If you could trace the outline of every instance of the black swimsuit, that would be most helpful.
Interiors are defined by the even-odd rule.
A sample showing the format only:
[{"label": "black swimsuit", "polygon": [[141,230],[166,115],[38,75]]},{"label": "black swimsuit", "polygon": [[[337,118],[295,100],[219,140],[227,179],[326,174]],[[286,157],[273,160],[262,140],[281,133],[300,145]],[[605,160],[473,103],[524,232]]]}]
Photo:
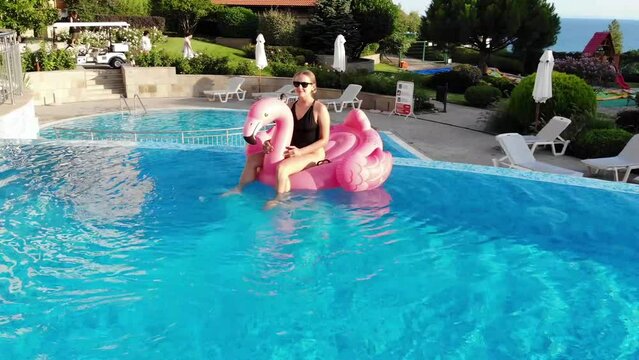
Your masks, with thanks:
[{"label": "black swimsuit", "polygon": [[293,134],[291,142],[291,145],[301,149],[319,140],[320,137],[319,126],[315,120],[313,111],[315,102],[315,99],[311,106],[303,116],[302,118],[298,120],[295,108],[296,100],[291,109],[293,114],[294,124]]}]

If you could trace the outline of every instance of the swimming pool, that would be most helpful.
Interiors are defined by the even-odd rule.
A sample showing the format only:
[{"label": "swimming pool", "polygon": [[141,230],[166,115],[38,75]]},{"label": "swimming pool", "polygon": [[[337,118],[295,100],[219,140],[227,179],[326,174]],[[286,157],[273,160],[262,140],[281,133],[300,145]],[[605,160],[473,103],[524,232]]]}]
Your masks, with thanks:
[{"label": "swimming pool", "polygon": [[[560,358],[633,359],[639,355],[639,247],[635,239],[639,229],[639,196],[630,185],[568,179],[591,188],[454,170],[456,165],[399,159],[384,189],[354,194],[338,190],[295,193],[285,206],[263,212],[263,203],[273,195],[272,189],[256,183],[242,195],[224,198],[219,195],[234,184],[242,166],[242,152],[198,147],[134,147],[53,142],[39,145],[5,145],[0,148],[0,195],[3,215],[0,219],[0,350],[6,359],[121,359],[297,359]],[[485,169],[506,174],[526,174],[502,169]],[[606,191],[606,186],[617,186],[621,191]]]},{"label": "swimming pool", "polygon": [[[138,141],[180,142],[179,135],[175,132],[186,131],[200,131],[212,129],[221,129],[242,127],[246,119],[247,111],[212,109],[172,109],[170,110],[154,110],[145,115],[125,116],[119,113],[112,113],[75,118],[47,126],[40,130],[40,136],[45,139],[84,140],[93,140],[92,136],[85,132],[74,131],[74,129],[98,131],[94,134],[95,140],[132,140],[132,137],[127,134],[118,135],[111,132],[133,132],[140,133]],[[386,150],[396,157],[414,158],[419,157],[397,143],[390,133],[379,132]],[[219,136],[219,131],[197,133],[205,137],[209,135]],[[235,141],[234,145],[246,145],[240,135],[240,141]],[[57,135],[55,128],[59,128]],[[107,133],[99,133],[103,130]],[[148,133],[145,138],[144,132]]]},{"label": "swimming pool", "polygon": [[[76,129],[106,131],[155,132],[184,131],[212,129],[221,129],[239,127],[243,125],[247,112],[242,110],[204,109],[199,109],[185,108],[187,109],[153,110],[144,115],[138,114],[131,115],[118,113],[110,113],[91,116],[86,116],[68,120],[45,127],[40,131],[40,136],[47,139],[55,139],[53,127],[61,127],[65,129]],[[72,132],[61,132],[63,139],[72,139],[77,135]]]},{"label": "swimming pool", "polygon": [[442,67],[444,68],[425,69],[419,70],[415,70],[412,72],[424,75],[434,75],[439,73],[443,73],[452,71],[452,67]]}]

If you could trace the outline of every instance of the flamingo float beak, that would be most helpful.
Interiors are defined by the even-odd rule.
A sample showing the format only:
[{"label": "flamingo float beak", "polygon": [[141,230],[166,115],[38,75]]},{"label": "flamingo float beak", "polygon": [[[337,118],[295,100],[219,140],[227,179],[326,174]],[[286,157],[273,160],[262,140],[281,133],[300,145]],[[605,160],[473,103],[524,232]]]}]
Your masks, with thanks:
[{"label": "flamingo float beak", "polygon": [[251,119],[245,123],[243,130],[243,136],[245,141],[253,146],[257,143],[256,139],[256,135],[258,131],[262,128],[262,121],[255,119]]}]

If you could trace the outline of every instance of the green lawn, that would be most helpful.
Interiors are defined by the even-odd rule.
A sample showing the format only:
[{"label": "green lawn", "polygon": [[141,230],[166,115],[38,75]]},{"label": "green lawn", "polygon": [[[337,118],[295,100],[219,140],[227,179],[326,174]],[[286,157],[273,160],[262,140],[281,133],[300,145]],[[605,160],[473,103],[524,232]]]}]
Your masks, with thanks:
[{"label": "green lawn", "polygon": [[401,71],[401,69],[399,67],[387,64],[381,63],[375,65],[375,71],[384,72],[396,73]]},{"label": "green lawn", "polygon": [[[206,39],[192,39],[192,46],[196,53],[204,53],[216,56],[228,56],[231,61],[252,60],[244,57],[244,53],[242,50],[231,48],[216,44]],[[171,55],[180,56],[182,53],[184,39],[181,37],[169,37],[165,43],[157,44],[156,48],[164,50]],[[395,73],[403,71],[396,66],[381,63],[375,65],[375,71]],[[448,98],[449,102],[457,104],[466,105],[463,94],[448,93]],[[261,72],[263,76],[270,76],[268,68]],[[433,89],[431,97],[435,98],[435,93]]]},{"label": "green lawn", "polygon": [[[229,56],[233,60],[246,59],[242,50],[222,46],[203,39],[201,40],[192,39],[191,41],[194,51],[198,53],[204,53],[216,56]],[[182,55],[184,40],[180,37],[169,37],[166,43],[157,44],[157,49],[162,49],[172,55]]]}]

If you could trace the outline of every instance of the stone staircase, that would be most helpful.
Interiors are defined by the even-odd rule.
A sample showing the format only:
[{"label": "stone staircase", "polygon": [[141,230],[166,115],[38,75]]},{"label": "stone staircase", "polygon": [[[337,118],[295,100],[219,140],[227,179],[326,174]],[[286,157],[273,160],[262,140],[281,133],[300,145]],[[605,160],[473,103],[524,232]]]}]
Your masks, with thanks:
[{"label": "stone staircase", "polygon": [[101,69],[99,70],[85,70],[85,82],[86,86],[82,92],[81,101],[89,101],[115,99],[121,98],[119,97],[125,94],[125,89],[123,76],[121,70],[117,69]]},{"label": "stone staircase", "polygon": [[75,70],[31,72],[27,73],[27,86],[32,92],[35,105],[48,105],[69,103],[85,101],[95,101],[117,99],[125,93],[124,81],[122,71],[118,69],[79,69]]}]

